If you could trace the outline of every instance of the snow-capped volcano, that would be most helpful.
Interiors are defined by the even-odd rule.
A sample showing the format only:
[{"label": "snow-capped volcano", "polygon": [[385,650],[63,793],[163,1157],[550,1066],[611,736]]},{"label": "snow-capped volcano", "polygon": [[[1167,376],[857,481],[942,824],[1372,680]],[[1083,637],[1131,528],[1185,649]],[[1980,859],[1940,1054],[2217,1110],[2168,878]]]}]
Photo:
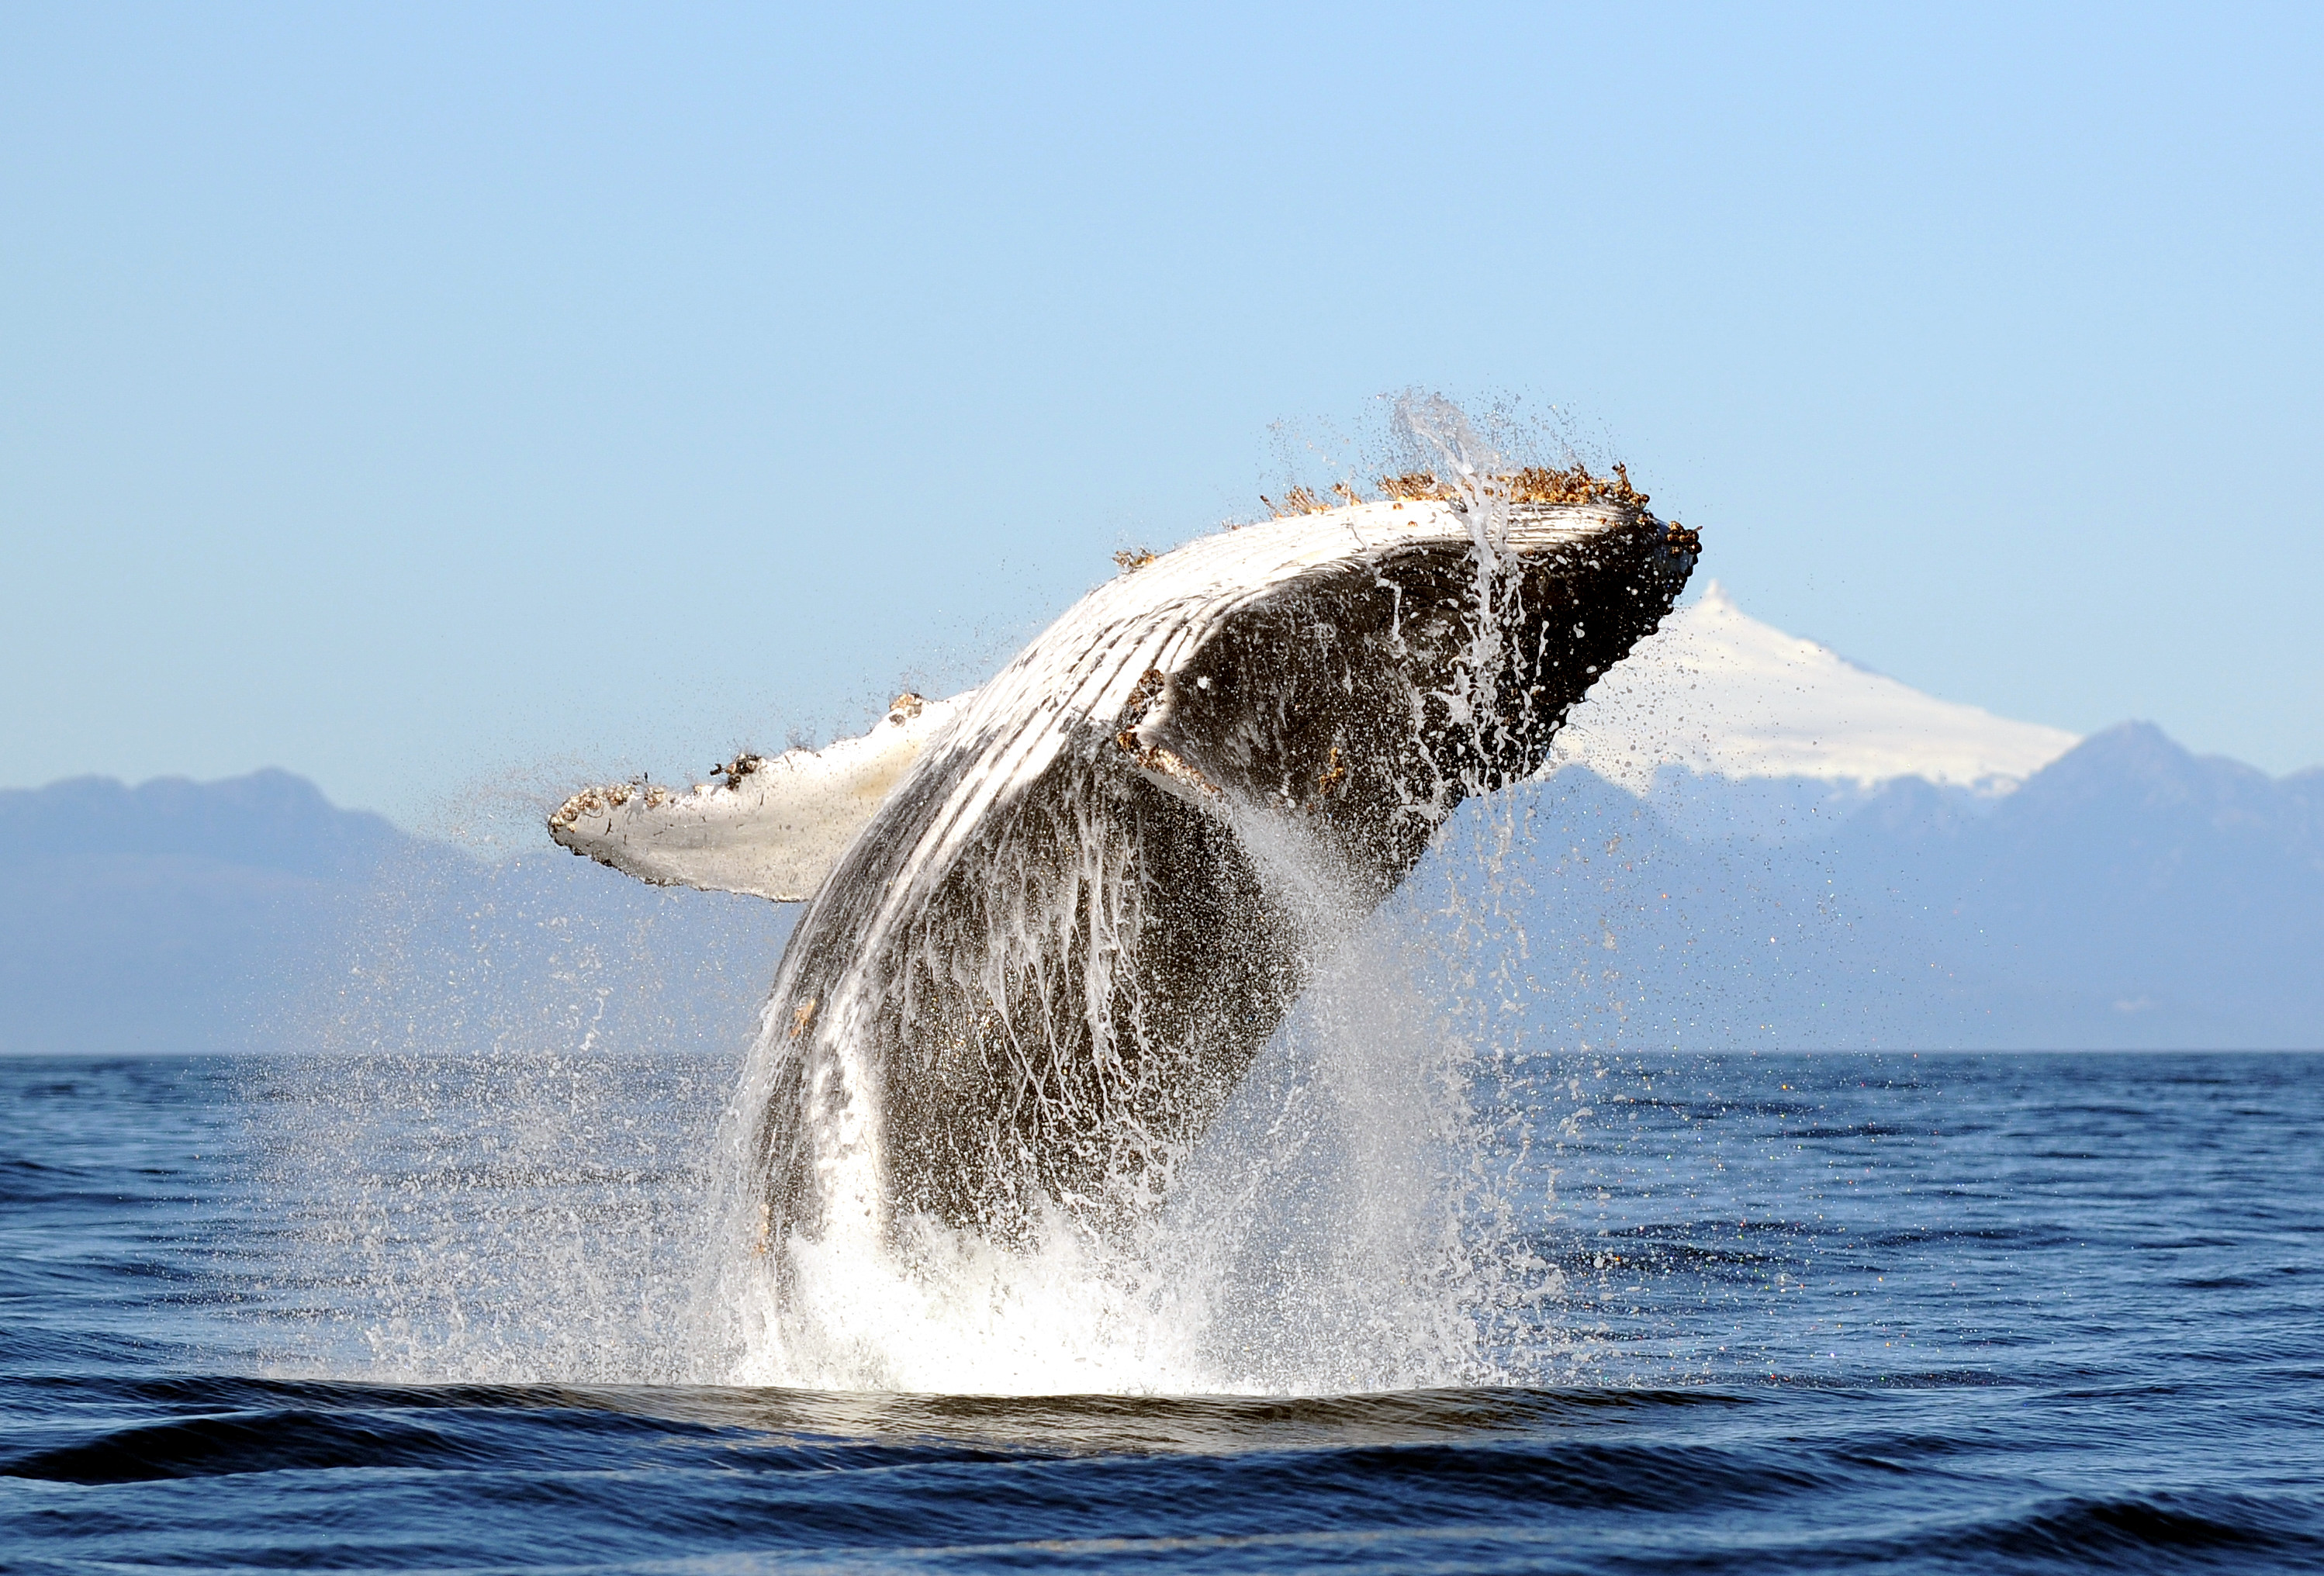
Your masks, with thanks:
[{"label": "snow-capped volcano", "polygon": [[1865,788],[1905,776],[1987,795],[2005,793],[2076,744],[2078,736],[2064,730],[1999,717],[1976,706],[1940,699],[1855,665],[1815,641],[1791,635],[1745,614],[1715,581],[1698,600],[1674,613],[1571,713],[1555,764],[1581,764],[1637,792],[1650,788],[1656,770],[1669,765],[1731,779],[1806,778]]}]

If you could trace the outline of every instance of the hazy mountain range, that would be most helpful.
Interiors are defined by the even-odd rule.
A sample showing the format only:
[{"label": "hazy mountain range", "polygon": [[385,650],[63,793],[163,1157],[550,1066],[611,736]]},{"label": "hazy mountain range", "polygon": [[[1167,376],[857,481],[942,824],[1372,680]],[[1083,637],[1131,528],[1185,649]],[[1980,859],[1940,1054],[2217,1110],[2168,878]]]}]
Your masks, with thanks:
[{"label": "hazy mountain range", "polygon": [[[1833,815],[1829,786],[1813,780],[1657,782],[1665,795],[1686,788],[1676,816],[1581,768],[1568,767],[1540,791],[1531,908],[1542,928],[1531,947],[1575,1037],[1600,1044],[1702,1047],[2218,1048],[2324,1046],[2324,770],[2277,779],[2230,760],[2193,757],[2150,724],[2129,723],[2090,736],[2009,792],[1981,800],[1913,778],[1895,779]],[[1714,824],[1726,800],[1738,832],[1687,836],[1673,823]]]},{"label": "hazy mountain range", "polygon": [[423,1055],[443,1048],[547,1055],[596,1035],[650,1048],[729,1041],[746,1032],[790,921],[788,912],[752,899],[655,890],[557,851],[491,863],[454,846],[409,835],[378,816],[333,807],[311,783],[284,771],[269,770],[214,784],[162,779],[134,788],[93,777],[0,795],[0,1054],[320,1048]]},{"label": "hazy mountain range", "polygon": [[[1539,809],[1560,835],[1536,837],[1536,910],[1565,961],[1557,991],[1574,1033],[1643,1044],[2034,1047],[2324,1046],[2324,768],[2277,779],[2226,758],[2192,756],[2150,724],[2126,723],[2085,738],[1932,697],[1747,616],[1713,584],[1610,674],[1572,718]],[[1614,958],[1587,984],[1576,965],[1589,926]]]},{"label": "hazy mountain range", "polygon": [[[1940,701],[1749,619],[1712,586],[1578,709],[1554,771],[1504,805],[1527,829],[1507,871],[1517,891],[1490,944],[1516,957],[1540,1032],[1591,1047],[2324,1047],[2324,769],[2277,779],[2232,760],[2192,756],[2152,726],[2130,723],[2085,739]],[[748,1032],[791,916],[757,899],[656,891],[556,851],[494,863],[328,802],[301,778],[270,770],[226,782],[70,780],[0,796],[0,1053],[313,1047],[423,1056],[451,1046],[548,1055],[609,1037],[628,1046],[732,1046]],[[1416,878],[1415,911],[1464,876],[1454,854]]]}]

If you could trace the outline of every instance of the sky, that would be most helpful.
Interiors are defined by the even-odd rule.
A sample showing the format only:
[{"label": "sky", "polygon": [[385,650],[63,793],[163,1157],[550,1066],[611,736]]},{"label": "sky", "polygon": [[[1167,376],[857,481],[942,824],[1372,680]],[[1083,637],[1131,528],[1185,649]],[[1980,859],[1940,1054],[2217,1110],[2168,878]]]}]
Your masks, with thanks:
[{"label": "sky", "polygon": [[467,797],[641,770],[687,779],[729,752],[852,733],[893,692],[972,684],[1112,568],[1115,548],[1168,546],[1258,509],[1287,477],[1355,475],[1397,392],[1441,392],[1629,473],[1705,540],[1703,565],[1747,612],[1925,691],[2078,733],[2134,717],[2278,773],[2324,762],[2319,417],[2324,417],[2324,12],[2311,7],[1117,7],[16,5],[0,12],[0,787],[84,774],[215,778],[275,764],[314,778],[335,800],[421,824]]}]

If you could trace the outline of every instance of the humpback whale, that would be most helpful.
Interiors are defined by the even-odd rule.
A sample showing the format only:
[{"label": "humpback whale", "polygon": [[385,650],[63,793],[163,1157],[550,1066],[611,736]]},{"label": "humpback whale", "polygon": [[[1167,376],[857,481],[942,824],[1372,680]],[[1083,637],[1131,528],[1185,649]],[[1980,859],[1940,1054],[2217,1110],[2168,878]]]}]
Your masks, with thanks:
[{"label": "humpback whale", "polygon": [[1696,534],[1655,517],[1623,473],[1598,478],[1579,466],[1440,482],[1425,471],[1384,480],[1388,497],[1331,507],[1302,490],[1270,521],[1220,530],[1159,556],[1133,556],[980,688],[941,701],[904,696],[866,737],[772,757],[741,755],[687,793],[630,783],[578,793],[549,817],[558,843],[645,880],[806,902],[780,963],[739,1099],[750,1128],[752,1236],[761,1253],[835,1232],[881,1234],[923,1215],[1003,1241],[1024,1240],[1057,1210],[1101,1231],[1149,1206],[1312,976],[1311,892],[1293,893],[1282,876],[1286,848],[1348,920],[1370,912],[1406,878],[1459,803],[1534,773],[1568,709],[1668,613],[1695,565]]}]

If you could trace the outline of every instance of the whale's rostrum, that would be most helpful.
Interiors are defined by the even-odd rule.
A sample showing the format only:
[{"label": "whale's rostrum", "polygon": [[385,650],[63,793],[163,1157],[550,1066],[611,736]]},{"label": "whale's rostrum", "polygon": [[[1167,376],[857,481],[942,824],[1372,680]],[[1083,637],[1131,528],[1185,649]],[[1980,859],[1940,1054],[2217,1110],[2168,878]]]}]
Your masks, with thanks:
[{"label": "whale's rostrum", "polygon": [[751,1128],[750,1236],[777,1264],[792,1238],[884,1233],[920,1213],[1005,1243],[1058,1211],[1099,1231],[1148,1207],[1311,977],[1314,897],[1286,894],[1268,850],[1294,846],[1350,922],[1370,911],[1410,872],[1457,804],[1535,772],[1569,707],[1668,612],[1696,561],[1695,534],[1655,519],[1628,485],[1551,472],[1567,502],[1527,502],[1524,485],[1406,486],[1388,500],[1298,513],[1208,536],[1130,568],[1084,597],[981,688],[941,703],[905,696],[867,738],[770,759],[742,757],[690,794],[623,786],[576,795],[549,819],[558,843],[646,880],[807,900],[784,954],[739,1097]]}]

